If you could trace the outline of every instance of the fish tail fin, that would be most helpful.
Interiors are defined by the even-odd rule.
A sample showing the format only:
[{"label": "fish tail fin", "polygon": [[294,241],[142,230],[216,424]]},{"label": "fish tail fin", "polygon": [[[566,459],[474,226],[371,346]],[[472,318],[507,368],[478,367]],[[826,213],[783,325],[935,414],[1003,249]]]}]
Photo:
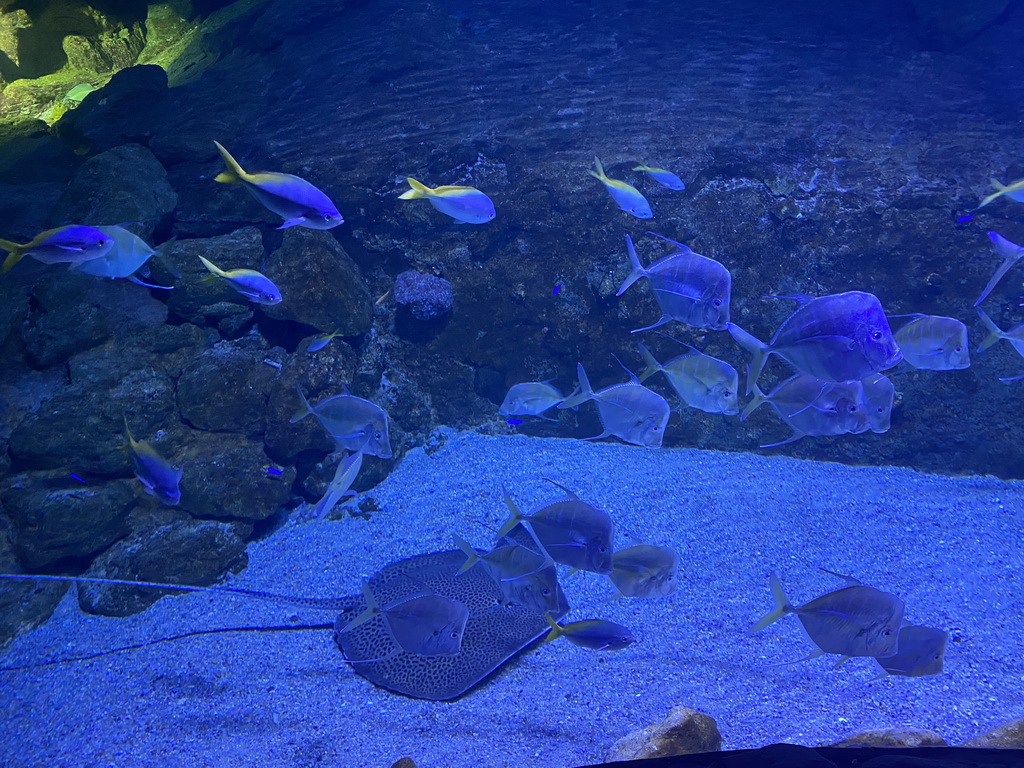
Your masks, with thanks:
[{"label": "fish tail fin", "polygon": [[219,142],[213,141],[218,150],[226,166],[226,170],[217,175],[214,180],[221,183],[237,184],[246,180],[247,174],[225,148]]},{"label": "fish tail fin", "polygon": [[399,196],[399,199],[417,199],[429,197],[433,190],[415,179],[407,176],[406,181],[410,185],[411,189]]},{"label": "fish tail fin", "polygon": [[[752,399],[742,412],[740,418],[740,422],[744,421],[760,406],[768,402],[764,394],[755,383],[752,386],[754,395]],[[749,365],[748,367],[748,381],[749,379]]]},{"label": "fish tail fin", "polygon": [[649,171],[650,169],[648,166],[640,164],[632,168],[633,171]]},{"label": "fish tail fin", "polygon": [[548,612],[545,612],[545,617],[550,627],[550,630],[543,640],[544,643],[550,642],[560,637],[564,634],[564,629],[554,620],[552,618]]},{"label": "fish tail fin", "polygon": [[0,250],[8,251],[8,255],[0,268],[0,274],[5,273],[18,263],[23,257],[23,246],[7,240],[0,239]]},{"label": "fish tail fin", "polygon": [[303,419],[314,412],[312,407],[305,396],[300,386],[297,383],[296,390],[300,399],[301,405],[300,409],[291,417],[289,423],[295,423]]},{"label": "fish tail fin", "polygon": [[598,157],[595,156],[594,161],[596,170],[592,169],[588,171],[594,177],[602,181],[606,181],[608,177],[606,175],[602,164]]},{"label": "fish tail fin", "polygon": [[586,402],[594,397],[594,393],[584,369],[582,363],[578,363],[578,375],[579,383],[576,389],[564,400],[558,406],[559,409],[571,408]]},{"label": "fish tail fin", "polygon": [[467,541],[454,533],[452,537],[455,543],[467,556],[467,561],[458,569],[457,574],[463,573],[481,561],[479,555],[476,551]]},{"label": "fish tail fin", "polygon": [[214,276],[222,277],[226,274],[222,270],[210,261],[204,257],[200,255],[199,258],[208,271]]},{"label": "fish tail fin", "polygon": [[1007,191],[1008,187],[1004,185],[994,178],[991,178],[990,181],[992,187],[1001,193]]},{"label": "fish tail fin", "polygon": [[171,259],[169,255],[172,248],[177,239],[176,237],[172,237],[156,248],[154,256],[158,261],[160,261],[175,279],[181,279],[182,275],[180,271]]},{"label": "fish tail fin", "polygon": [[762,371],[770,351],[769,347],[734,323],[729,323],[727,327],[734,340],[743,348],[754,356],[748,368],[748,373],[746,394],[750,394]]},{"label": "fish tail fin", "polygon": [[776,576],[772,573],[770,584],[775,606],[772,611],[761,618],[750,630],[751,634],[755,633],[773,623],[792,610],[792,606],[790,605],[782,587],[781,583]]},{"label": "fish tail fin", "polygon": [[496,536],[500,539],[505,536],[518,524],[524,519],[521,511],[512,498],[507,489],[503,489],[504,498],[506,505],[510,511],[510,515]]},{"label": "fish tail fin", "polygon": [[982,200],[975,210],[977,210],[987,205],[1004,194],[1005,194],[1008,188],[995,179],[993,177],[990,181],[993,188],[997,190],[996,192],[985,197]]},{"label": "fish tail fin", "polygon": [[623,282],[617,291],[616,296],[620,296],[635,282],[642,277],[646,276],[647,272],[640,262],[636,253],[631,237],[627,234],[626,238],[628,254],[632,271]]},{"label": "fish tail fin", "polygon": [[999,340],[1005,337],[1005,333],[1001,330],[987,314],[984,310],[979,307],[978,312],[980,318],[989,332],[989,335],[983,340],[978,349],[978,353],[986,350]]},{"label": "fish tail fin", "polygon": [[642,382],[662,369],[661,364],[655,359],[653,355],[645,345],[641,343],[637,345],[640,353],[644,360],[646,367],[638,376],[639,381]]}]

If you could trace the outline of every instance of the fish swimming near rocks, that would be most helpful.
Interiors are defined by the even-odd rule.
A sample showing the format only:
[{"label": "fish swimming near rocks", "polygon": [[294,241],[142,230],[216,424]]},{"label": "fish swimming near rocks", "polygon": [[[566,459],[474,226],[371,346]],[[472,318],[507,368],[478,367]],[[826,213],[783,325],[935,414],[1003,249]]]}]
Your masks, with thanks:
[{"label": "fish swimming near rocks", "polygon": [[[979,353],[985,351],[999,340],[1006,339],[1020,356],[1024,358],[1024,323],[1019,324],[1007,331],[1001,330],[982,308],[978,308],[978,314],[988,331],[988,335],[981,343],[978,349]],[[1014,377],[999,378],[1002,381],[1016,381],[1024,379],[1024,374]]]},{"label": "fish swimming near rocks", "polygon": [[899,630],[898,649],[894,655],[874,658],[883,671],[876,679],[892,675],[898,676],[917,677],[939,675],[943,670],[944,655],[949,636],[948,632],[930,627],[914,625],[905,625]]},{"label": "fish swimming near rocks", "polygon": [[[358,496],[356,492],[350,490],[351,486],[361,469],[365,446],[365,443],[362,449],[357,450],[343,457],[339,462],[332,480],[327,489],[315,508],[314,515],[315,519],[321,519],[331,512],[343,498]],[[370,435],[370,426],[365,431]]]},{"label": "fish swimming near rocks", "polygon": [[556,562],[581,570],[607,575],[612,572],[614,525],[608,513],[582,501],[576,494],[561,486],[557,486],[565,492],[565,497],[545,502],[529,513],[523,513],[506,489],[504,496],[510,514],[498,534],[499,539],[509,534],[519,525],[523,525],[544,552]]},{"label": "fish swimming near rocks", "polygon": [[904,361],[915,368],[926,370],[960,370],[970,367],[967,326],[955,318],[942,316],[918,314],[908,323],[895,332],[894,337],[902,353]]},{"label": "fish swimming near rocks", "polygon": [[553,641],[560,637],[565,637],[571,644],[594,650],[622,650],[637,640],[631,630],[625,626],[605,620],[595,619],[573,622],[561,626],[545,613],[551,629],[544,639],[545,643]]},{"label": "fish swimming near rocks", "polygon": [[686,189],[685,184],[678,175],[662,168],[653,167],[641,164],[633,168],[634,171],[641,171],[646,173],[660,185],[669,189],[680,191]]},{"label": "fish swimming near rocks", "polygon": [[[81,273],[114,279],[123,278],[145,287],[167,290],[172,290],[173,286],[154,285],[143,281],[136,275],[154,255],[166,261],[166,254],[170,247],[176,241],[172,238],[155,250],[139,237],[121,226],[100,226],[95,228],[112,238],[114,244],[105,255],[72,266],[71,268]],[[176,269],[171,268],[177,278],[181,276]]]},{"label": "fish swimming near rocks", "polygon": [[410,177],[406,181],[412,188],[398,197],[404,200],[426,199],[437,210],[463,224],[484,224],[494,219],[496,215],[494,204],[487,195],[474,187],[464,186],[442,186],[431,188]]},{"label": "fish swimming near rocks", "polygon": [[740,346],[753,355],[747,377],[747,394],[751,393],[769,356],[776,353],[802,372],[827,381],[856,381],[894,366],[901,360],[902,356],[879,300],[872,294],[860,291],[815,297],[801,295],[782,297],[796,299],[801,305],[777,330],[769,344],[763,343],[735,324],[729,323],[727,329]]},{"label": "fish swimming near rocks", "polygon": [[28,242],[21,245],[8,240],[0,239],[0,250],[8,251],[8,255],[0,267],[0,273],[6,273],[24,257],[29,256],[45,264],[67,263],[73,266],[105,255],[114,245],[113,238],[94,227],[81,225],[68,225],[41,232]]},{"label": "fish swimming near rocks", "polygon": [[870,428],[868,413],[864,405],[864,392],[862,382],[827,382],[810,375],[798,373],[780,383],[766,396],[755,383],[753,397],[741,415],[741,421],[746,420],[757,408],[766,403],[772,406],[782,421],[793,429],[793,434],[785,440],[760,446],[768,448],[790,443],[807,436],[830,436],[861,433]]},{"label": "fish swimming near rocks", "polygon": [[1024,257],[1024,247],[1014,243],[996,232],[990,231],[988,235],[996,252],[1003,260],[990,279],[974,304],[975,307],[979,306],[988,296],[1005,274],[1019,261]]},{"label": "fish swimming near rocks", "polygon": [[978,206],[979,209],[989,204],[1000,197],[1005,195],[1016,202],[1024,202],[1024,179],[1013,182],[1008,185],[1005,185],[993,178],[989,180],[996,192],[985,197]]},{"label": "fish swimming near rocks", "polygon": [[623,181],[610,178],[606,175],[601,162],[596,156],[594,160],[596,170],[587,171],[603,184],[612,199],[621,210],[638,218],[645,219],[653,218],[653,213],[647,200],[635,187]]},{"label": "fish swimming near rocks", "polygon": [[613,553],[612,571],[609,577],[621,596],[641,598],[654,597],[665,597],[675,592],[678,561],[677,553],[668,547],[645,544],[640,544]]},{"label": "fish swimming near rocks", "polygon": [[272,281],[260,272],[249,269],[235,269],[224,271],[203,256],[199,256],[202,263],[211,274],[206,280],[211,281],[218,279],[224,280],[231,288],[251,301],[255,303],[266,305],[274,305],[282,302],[282,296],[280,291]]},{"label": "fish swimming near rocks", "polygon": [[247,173],[221,144],[215,141],[214,143],[226,166],[226,170],[215,177],[215,181],[228,184],[242,184],[251,195],[266,208],[282,217],[284,221],[277,229],[283,229],[294,226],[323,230],[331,229],[344,223],[344,219],[332,201],[319,189],[304,179],[287,173],[269,172]]},{"label": "fish swimming near rocks", "polygon": [[655,235],[676,246],[678,250],[662,258],[645,268],[639,261],[632,239],[627,235],[625,240],[632,270],[620,286],[615,296],[620,296],[634,283],[642,277],[647,277],[662,314],[658,321],[651,325],[636,329],[634,333],[655,328],[674,320],[693,327],[715,330],[725,330],[730,320],[731,274],[721,263],[696,253],[683,244]]},{"label": "fish swimming near rocks", "polygon": [[147,441],[137,441],[133,438],[125,416],[125,433],[129,442],[129,448],[133,457],[136,477],[143,485],[147,494],[153,496],[162,504],[173,507],[179,503],[181,494],[179,484],[183,474],[183,469],[174,469]]},{"label": "fish swimming near rocks", "polygon": [[651,448],[661,448],[671,409],[663,397],[642,385],[636,375],[627,369],[630,379],[626,382],[610,386],[596,392],[592,389],[582,363],[578,363],[579,385],[573,393],[556,407],[560,409],[571,408],[591,400],[596,403],[603,430],[601,434],[587,439],[595,440],[610,436],[616,436],[628,443]]},{"label": "fish swimming near rocks", "polygon": [[644,344],[639,344],[638,348],[647,366],[637,377],[641,383],[657,372],[663,373],[675,391],[687,406],[709,413],[732,415],[739,413],[738,394],[738,373],[730,364],[705,354],[690,345],[674,340],[688,348],[687,352],[664,363],[659,362]]},{"label": "fish swimming near rocks", "polygon": [[536,416],[551,421],[558,421],[543,414],[566,399],[559,390],[547,382],[526,382],[513,385],[508,391],[498,410],[499,415],[506,416],[521,416],[525,415]]},{"label": "fish swimming near rocks", "polygon": [[343,386],[342,394],[323,399],[315,407],[310,404],[298,384],[296,388],[302,407],[290,418],[290,423],[297,423],[312,413],[340,448],[353,452],[362,450],[366,455],[387,459],[393,457],[389,434],[389,419],[386,411],[374,403],[349,393],[347,386]]},{"label": "fish swimming near rocks", "polygon": [[336,330],[329,333],[320,334],[312,338],[307,348],[307,352],[314,352],[319,351],[326,347],[333,339],[343,335],[340,330]]},{"label": "fish swimming near rocks", "polygon": [[800,606],[795,606],[789,602],[777,577],[771,575],[771,586],[775,607],[752,627],[751,632],[756,633],[791,612],[797,616],[811,640],[820,649],[806,658],[813,658],[824,653],[841,655],[845,657],[884,657],[894,655],[897,651],[900,627],[903,621],[904,603],[899,597],[862,584],[854,578],[826,571],[845,580],[848,586],[824,594]]}]

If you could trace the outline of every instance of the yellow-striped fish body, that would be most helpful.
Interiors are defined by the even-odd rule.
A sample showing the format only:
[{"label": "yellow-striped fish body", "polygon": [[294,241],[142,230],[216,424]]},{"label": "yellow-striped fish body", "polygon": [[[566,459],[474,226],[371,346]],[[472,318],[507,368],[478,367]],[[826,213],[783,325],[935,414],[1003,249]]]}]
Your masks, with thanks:
[{"label": "yellow-striped fish body", "polygon": [[595,156],[595,170],[589,170],[590,174],[602,182],[611,197],[620,209],[638,218],[645,219],[653,218],[653,213],[647,200],[635,187],[623,181],[610,178],[606,175],[601,161]]},{"label": "yellow-striped fish body", "polygon": [[443,186],[431,188],[412,178],[406,178],[411,189],[400,195],[399,199],[427,199],[435,209],[461,223],[472,224],[482,224],[494,220],[496,213],[493,203],[486,194],[473,187],[461,186]]}]

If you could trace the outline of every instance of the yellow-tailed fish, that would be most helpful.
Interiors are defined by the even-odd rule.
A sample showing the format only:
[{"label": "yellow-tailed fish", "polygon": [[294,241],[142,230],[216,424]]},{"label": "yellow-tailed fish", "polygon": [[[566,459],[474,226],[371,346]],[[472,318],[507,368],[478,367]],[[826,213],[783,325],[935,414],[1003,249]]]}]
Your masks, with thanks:
[{"label": "yellow-tailed fish", "polygon": [[125,416],[125,431],[134,460],[136,476],[144,486],[146,493],[155,497],[164,505],[172,506],[178,504],[180,497],[179,483],[184,470],[174,468],[150,445],[144,441],[136,441],[132,436]]},{"label": "yellow-tailed fish", "polygon": [[638,165],[632,170],[646,172],[649,176],[662,186],[677,191],[685,190],[685,184],[676,174],[664,169],[642,165]]},{"label": "yellow-tailed fish", "polygon": [[993,177],[990,182],[996,192],[984,198],[981,202],[976,210],[987,205],[1003,195],[1005,195],[1016,202],[1024,202],[1024,179],[1013,182],[1008,185],[1003,185]]},{"label": "yellow-tailed fish", "polygon": [[221,269],[204,257],[198,256],[203,264],[213,274],[210,279],[219,278],[223,279],[236,291],[256,303],[268,305],[279,304],[282,300],[281,293],[274,283],[260,272],[248,269],[236,269],[225,271]]},{"label": "yellow-tailed fish", "polygon": [[79,225],[69,225],[41,232],[28,243],[20,244],[0,238],[0,250],[8,251],[8,255],[0,268],[0,273],[6,273],[26,255],[46,264],[67,263],[73,266],[105,255],[114,245],[113,238],[94,227]]},{"label": "yellow-tailed fish", "polygon": [[418,199],[427,199],[434,208],[460,222],[470,224],[482,224],[491,221],[496,215],[493,203],[485,194],[476,188],[464,186],[443,186],[431,188],[412,178],[406,178],[412,189],[400,195],[399,199],[411,200]]},{"label": "yellow-tailed fish", "polygon": [[324,348],[335,338],[343,335],[339,329],[332,332],[315,336],[312,340],[307,348],[309,352],[315,352]]},{"label": "yellow-tailed fish", "polygon": [[544,642],[550,642],[560,637],[565,636],[572,643],[578,646],[595,650],[620,650],[635,642],[636,638],[628,628],[618,624],[604,620],[586,620],[574,622],[564,625],[557,624],[548,613],[544,614],[551,628],[550,632],[544,637]]},{"label": "yellow-tailed fish", "polygon": [[286,219],[278,229],[294,226],[325,230],[330,229],[344,223],[343,218],[331,200],[318,188],[301,178],[290,174],[274,172],[247,173],[222,145],[215,141],[216,146],[227,167],[225,171],[215,177],[215,181],[230,184],[242,184],[264,207]]},{"label": "yellow-tailed fish", "polygon": [[596,170],[590,170],[589,173],[603,183],[610,196],[620,209],[638,218],[645,219],[653,218],[653,213],[648,202],[638,190],[624,181],[608,178],[601,162],[596,156],[595,163]]}]

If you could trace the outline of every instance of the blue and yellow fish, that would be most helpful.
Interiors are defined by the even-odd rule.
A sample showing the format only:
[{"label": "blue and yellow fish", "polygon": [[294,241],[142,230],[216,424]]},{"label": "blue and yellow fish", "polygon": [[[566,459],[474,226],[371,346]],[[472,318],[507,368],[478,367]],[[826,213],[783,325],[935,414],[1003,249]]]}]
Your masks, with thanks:
[{"label": "blue and yellow fish", "polygon": [[412,178],[406,178],[411,189],[401,195],[398,199],[427,199],[434,208],[461,223],[474,224],[482,224],[494,220],[496,213],[493,203],[486,194],[473,187],[461,186],[443,186],[431,188]]},{"label": "blue and yellow fish", "polygon": [[595,164],[596,170],[590,170],[589,173],[603,183],[610,196],[620,209],[638,218],[645,219],[653,218],[653,213],[648,202],[636,188],[623,181],[607,177],[601,161],[595,156]]}]

